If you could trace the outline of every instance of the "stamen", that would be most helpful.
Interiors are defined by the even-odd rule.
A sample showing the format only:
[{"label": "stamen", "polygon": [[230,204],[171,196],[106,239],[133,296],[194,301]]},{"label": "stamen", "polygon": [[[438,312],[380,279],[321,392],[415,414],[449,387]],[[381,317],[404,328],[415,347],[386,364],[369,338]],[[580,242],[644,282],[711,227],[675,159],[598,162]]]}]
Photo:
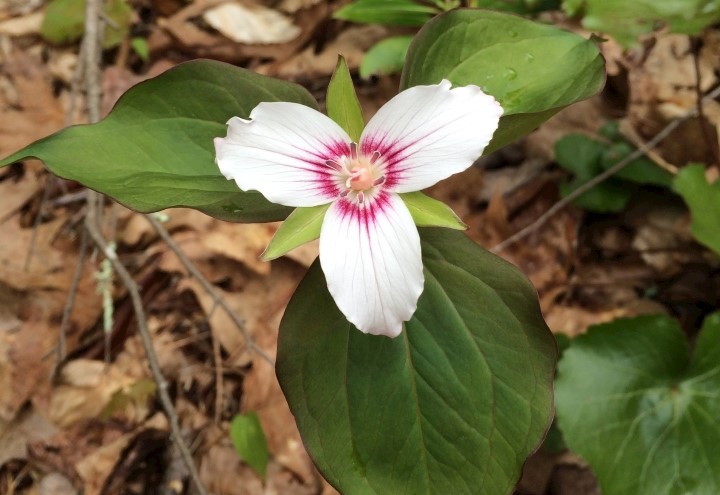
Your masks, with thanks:
[{"label": "stamen", "polygon": [[384,175],[373,181],[373,186],[375,186],[382,185],[386,180],[386,176]]},{"label": "stamen", "polygon": [[347,197],[350,191],[351,190],[348,189],[341,191],[339,195],[342,199],[343,198]]},{"label": "stamen", "polygon": [[353,160],[357,160],[358,156],[357,151],[357,143],[353,142],[351,143],[350,144],[350,155]]},{"label": "stamen", "polygon": [[338,172],[342,172],[343,170],[342,166],[336,161],[334,160],[329,159],[325,161],[326,165],[331,168]]},{"label": "stamen", "polygon": [[357,196],[358,202],[359,204],[363,204],[364,202],[364,195],[363,191],[358,191]]},{"label": "stamen", "polygon": [[375,164],[375,163],[381,156],[380,152],[376,150],[375,152],[374,150],[369,160],[370,165],[371,164]]}]

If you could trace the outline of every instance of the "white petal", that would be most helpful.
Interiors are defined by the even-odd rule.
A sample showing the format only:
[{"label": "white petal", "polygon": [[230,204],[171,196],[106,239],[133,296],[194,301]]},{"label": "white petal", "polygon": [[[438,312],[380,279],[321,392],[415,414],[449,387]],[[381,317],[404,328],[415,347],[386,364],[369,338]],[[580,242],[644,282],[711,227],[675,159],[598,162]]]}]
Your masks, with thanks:
[{"label": "white petal", "polygon": [[327,203],[336,197],[339,192],[334,172],[325,162],[348,154],[351,140],[343,130],[328,117],[304,105],[284,102],[259,103],[250,115],[250,121],[235,117],[229,120],[227,138],[215,138],[216,160],[221,172],[229,179],[234,179],[242,191],[255,190],[260,192],[271,202],[294,207],[307,207]]},{"label": "white petal", "polygon": [[372,201],[359,205],[342,199],[333,204],[327,212],[322,226],[320,238],[320,261],[331,293],[338,307],[351,323],[364,333],[394,337],[401,333],[403,322],[409,320],[415,311],[418,299],[424,287],[424,280],[419,235],[408,210],[397,194],[381,194]]},{"label": "white petal", "polygon": [[409,192],[424,189],[449,176],[467,169],[482,153],[498,126],[499,119],[503,111],[501,106],[493,97],[482,92],[479,87],[472,85],[452,89],[449,81],[443,80],[439,85],[415,86],[400,93],[383,106],[370,121],[362,134],[360,148],[363,153],[369,156],[374,151],[379,151],[387,163],[386,188],[394,192]]}]

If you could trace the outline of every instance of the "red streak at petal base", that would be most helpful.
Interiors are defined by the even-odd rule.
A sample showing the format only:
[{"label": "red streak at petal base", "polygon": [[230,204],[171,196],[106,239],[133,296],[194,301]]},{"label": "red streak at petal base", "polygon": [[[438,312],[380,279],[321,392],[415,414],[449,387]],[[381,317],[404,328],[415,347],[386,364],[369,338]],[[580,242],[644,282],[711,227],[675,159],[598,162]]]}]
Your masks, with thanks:
[{"label": "red streak at petal base", "polygon": [[336,203],[336,207],[340,216],[344,219],[349,218],[350,222],[358,222],[369,235],[371,227],[375,224],[377,217],[385,212],[390,206],[389,194],[381,193],[373,197],[372,200],[363,202],[362,204],[358,204],[345,198],[338,199]]}]

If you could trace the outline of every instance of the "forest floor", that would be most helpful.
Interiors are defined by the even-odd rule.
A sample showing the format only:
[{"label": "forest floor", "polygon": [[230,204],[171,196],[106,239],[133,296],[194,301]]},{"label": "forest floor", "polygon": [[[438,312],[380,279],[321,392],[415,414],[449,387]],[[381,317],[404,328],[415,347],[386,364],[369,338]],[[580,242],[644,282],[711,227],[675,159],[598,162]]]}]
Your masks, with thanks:
[{"label": "forest floor", "polygon": [[[170,440],[168,422],[158,402],[128,293],[121,284],[102,275],[101,256],[90,249],[82,256],[81,238],[86,192],[79,184],[51,176],[38,161],[28,160],[0,170],[0,494],[70,495],[184,493],[189,477]],[[628,52],[609,39],[601,45],[610,77],[602,94],[567,108],[522,141],[486,157],[466,173],[438,184],[429,193],[450,205],[466,224],[471,238],[519,267],[537,288],[543,313],[552,332],[576,336],[590,325],[624,316],[652,313],[671,313],[689,328],[720,298],[717,261],[692,239],[689,214],[680,198],[653,188],[641,188],[621,213],[590,213],[573,205],[563,209],[520,241],[497,249],[498,244],[535,221],[560,199],[560,186],[569,175],[555,163],[554,145],[560,137],[579,133],[602,140],[598,130],[610,121],[618,122],[621,136],[636,147],[648,141],[673,119],[696,107],[698,93],[716,86],[720,31],[708,29],[695,50],[688,36],[656,33]],[[305,450],[271,365],[252,352],[235,322],[214,300],[219,295],[239,317],[256,345],[274,357],[279,322],[289,298],[318,251],[313,243],[271,263],[258,260],[278,224],[245,225],[225,223],[185,208],[165,211],[164,228],[212,286],[212,294],[194,277],[144,216],[107,201],[105,234],[116,242],[118,255],[141,289],[152,339],[188,444],[207,490],[220,495],[337,493],[319,476]],[[356,25],[331,19],[332,10],[347,2],[314,0],[250,1],[274,12],[278,16],[251,18],[271,39],[230,40],[222,25],[213,28],[208,14],[226,0],[132,0],[132,34],[145,40],[148,55],[145,61],[132,49],[129,36],[104,53],[104,113],[131,86],[184,61],[202,57],[214,58],[304,85],[321,101],[340,52],[355,75],[366,49],[395,30],[373,25]],[[80,43],[54,44],[40,35],[46,4],[41,0],[0,0],[0,155],[4,156],[69,124],[85,122],[84,95],[73,98]],[[577,455],[540,450],[528,463],[517,493],[524,495],[600,494],[591,472]],[[709,101],[699,118],[689,119],[649,154],[653,161],[671,170],[693,161],[718,165],[717,126],[720,122],[720,106]],[[229,439],[229,423],[237,413],[257,412],[268,440],[271,458],[265,483],[240,460]],[[366,119],[398,91],[398,75],[355,81]],[[104,331],[104,296],[114,303],[110,332]],[[578,25],[553,13],[555,23],[589,37]],[[294,38],[286,40],[288,28],[268,29],[268,21],[294,24]],[[67,317],[69,295],[76,295]]]}]

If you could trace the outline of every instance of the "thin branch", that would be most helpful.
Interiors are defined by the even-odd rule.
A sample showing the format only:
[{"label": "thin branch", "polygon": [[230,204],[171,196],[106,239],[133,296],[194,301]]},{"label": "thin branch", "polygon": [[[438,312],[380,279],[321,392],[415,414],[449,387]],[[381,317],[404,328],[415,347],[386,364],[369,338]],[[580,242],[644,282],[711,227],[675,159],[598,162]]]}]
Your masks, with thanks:
[{"label": "thin branch", "polygon": [[[85,228],[95,243],[110,262],[129,293],[143,344],[151,372],[156,383],[161,404],[169,422],[174,443],[188,469],[192,481],[200,495],[208,495],[201,480],[190,451],[182,436],[178,417],[168,391],[168,385],[163,375],[154,349],[138,287],[130,274],[107,243],[102,233],[102,218],[104,199],[102,195],[94,191],[88,190],[87,199],[87,213],[85,219]],[[98,122],[101,117],[102,91],[102,46],[104,22],[102,22],[103,0],[86,0],[86,9],[85,32],[83,39],[84,68],[85,84],[87,95],[88,119],[90,123]]]},{"label": "thin branch", "polygon": [[80,250],[75,271],[69,292],[63,312],[61,323],[56,355],[55,371],[53,375],[59,370],[60,366],[66,355],[66,334],[78,289],[87,256],[88,246],[88,235],[86,230],[82,228]]},{"label": "thin branch", "polygon": [[[556,214],[580,196],[617,173],[638,158],[646,154],[657,146],[680,125],[697,114],[697,107],[690,110],[684,115],[670,122],[648,142],[634,151],[605,171],[586,182],[556,203],[532,223],[490,249],[494,253],[499,253],[511,245],[527,237],[543,226]],[[702,101],[707,102],[720,96],[720,85],[704,97]]]},{"label": "thin branch", "polygon": [[141,337],[151,372],[158,388],[158,394],[165,413],[168,418],[172,435],[176,446],[178,448],[198,492],[202,495],[208,495],[201,481],[190,451],[186,445],[182,435],[178,417],[168,390],[168,385],[160,368],[158,358],[154,348],[147,324],[146,316],[138,287],[130,274],[117,257],[116,253],[112,250],[95,224],[95,220],[87,216],[85,223],[85,227],[97,246],[112,264],[115,271],[128,291],[136,318],[139,333]]},{"label": "thin branch", "polygon": [[197,268],[158,220],[149,215],[144,216],[154,228],[163,241],[168,245],[191,275],[197,279],[216,304],[221,307],[232,320],[241,332],[249,349],[255,352],[263,359],[274,367],[274,360],[262,349],[256,345],[248,331],[244,321],[226,302],[216,291],[212,285]]}]

